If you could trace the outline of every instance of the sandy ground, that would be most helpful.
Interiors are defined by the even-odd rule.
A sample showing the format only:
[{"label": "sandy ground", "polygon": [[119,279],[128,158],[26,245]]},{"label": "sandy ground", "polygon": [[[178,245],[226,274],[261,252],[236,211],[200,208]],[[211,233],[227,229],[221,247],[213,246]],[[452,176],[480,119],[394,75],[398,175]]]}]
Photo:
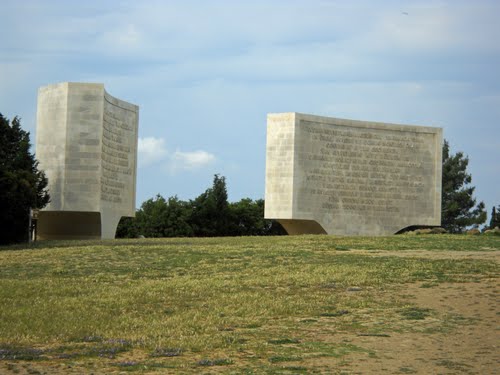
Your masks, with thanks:
[{"label": "sandy ground", "polygon": [[453,316],[461,321],[457,326],[443,332],[428,327],[430,331],[426,332],[425,322],[414,321],[416,332],[405,333],[389,332],[390,337],[370,337],[360,336],[348,338],[349,342],[366,349],[373,350],[376,356],[371,357],[364,354],[353,354],[343,359],[344,363],[337,363],[330,368],[343,369],[346,373],[359,374],[399,374],[404,373],[427,374],[500,374],[500,358],[499,345],[500,341],[499,318],[500,311],[498,302],[499,283],[495,280],[484,280],[480,283],[444,284],[431,288],[423,288],[413,285],[400,293],[410,296],[417,306],[434,310],[440,316]]},{"label": "sandy ground", "polygon": [[[414,332],[407,332],[407,328],[399,332],[388,332],[390,337],[376,336],[357,336],[350,334],[335,334],[322,338],[327,342],[346,342],[373,351],[371,356],[365,353],[352,353],[340,359],[321,358],[306,363],[324,373],[369,374],[500,374],[500,302],[499,298],[500,284],[499,279],[483,279],[479,282],[465,283],[444,283],[428,288],[423,288],[421,283],[407,286],[396,292],[394,298],[401,297],[421,308],[431,309],[437,318],[427,318],[423,321],[408,321],[408,325],[413,325]],[[396,256],[439,259],[480,259],[498,262],[500,258],[500,251],[476,252],[431,252],[422,250],[393,252],[389,251],[358,251],[373,256]],[[438,318],[453,320],[454,324],[450,328]]]},{"label": "sandy ground", "polygon": [[497,262],[500,261],[500,251],[486,248],[487,251],[439,251],[417,250],[392,251],[380,250],[351,250],[349,253],[377,256],[390,256],[419,258],[434,259],[476,259],[489,260]]}]

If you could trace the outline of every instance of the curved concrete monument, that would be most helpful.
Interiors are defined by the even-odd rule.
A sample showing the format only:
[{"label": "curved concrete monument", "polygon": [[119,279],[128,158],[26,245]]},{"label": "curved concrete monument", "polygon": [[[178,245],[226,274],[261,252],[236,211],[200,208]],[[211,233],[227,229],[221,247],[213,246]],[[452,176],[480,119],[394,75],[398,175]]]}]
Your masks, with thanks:
[{"label": "curved concrete monument", "polygon": [[388,235],[410,226],[439,226],[441,218],[442,128],[410,126],[322,117],[295,113],[268,114],[267,128],[265,218],[278,220],[290,234],[318,233],[344,235]]},{"label": "curved concrete monument", "polygon": [[136,169],[137,161],[138,117],[139,107],[116,98],[106,92],[103,84],[66,82],[41,87],[38,93],[36,155],[48,179],[51,202],[38,214],[37,237],[41,239],[63,239],[114,238],[118,222],[122,216],[135,216]]}]

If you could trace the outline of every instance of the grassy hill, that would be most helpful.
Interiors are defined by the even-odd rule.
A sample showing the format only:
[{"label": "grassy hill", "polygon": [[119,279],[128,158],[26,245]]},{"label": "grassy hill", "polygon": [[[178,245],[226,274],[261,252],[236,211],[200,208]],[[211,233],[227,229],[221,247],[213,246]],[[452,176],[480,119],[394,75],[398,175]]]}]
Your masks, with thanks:
[{"label": "grassy hill", "polygon": [[[500,236],[406,235],[379,238],[316,236],[277,237],[153,239],[74,242],[40,242],[27,249],[20,246],[0,249],[0,373],[118,373],[123,371],[145,373],[308,373],[312,372],[347,373],[375,373],[385,370],[395,373],[412,373],[426,368],[460,372],[489,367],[487,363],[474,362],[473,342],[430,360],[424,356],[418,361],[418,352],[434,350],[468,326],[472,337],[486,335],[487,323],[498,324],[499,310],[494,303],[498,288]],[[410,348],[414,356],[398,355],[403,341],[420,342],[422,349]],[[464,302],[467,295],[472,296],[468,303],[485,304],[484,310],[477,313],[467,310]]]}]

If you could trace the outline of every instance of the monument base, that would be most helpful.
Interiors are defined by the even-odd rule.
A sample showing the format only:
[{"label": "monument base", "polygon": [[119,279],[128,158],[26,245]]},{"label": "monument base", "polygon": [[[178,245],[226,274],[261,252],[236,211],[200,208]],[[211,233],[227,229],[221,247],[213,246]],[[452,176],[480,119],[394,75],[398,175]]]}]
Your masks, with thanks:
[{"label": "monument base", "polygon": [[[101,220],[101,212],[95,212],[59,211],[40,211],[38,218],[36,231],[38,240],[69,240],[114,238],[119,219],[112,222]],[[104,222],[105,228],[102,227]]]},{"label": "monument base", "polygon": [[327,234],[327,233],[320,224],[313,220],[303,220],[289,219],[291,220],[283,219],[276,220],[280,223],[287,233],[289,235],[315,234]]}]

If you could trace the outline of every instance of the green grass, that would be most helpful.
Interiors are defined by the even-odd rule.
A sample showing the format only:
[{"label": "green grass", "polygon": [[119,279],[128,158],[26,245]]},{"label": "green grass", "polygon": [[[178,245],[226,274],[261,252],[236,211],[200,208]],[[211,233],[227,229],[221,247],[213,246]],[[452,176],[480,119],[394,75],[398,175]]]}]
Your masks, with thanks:
[{"label": "green grass", "polygon": [[[348,332],[385,336],[391,327],[401,329],[400,321],[407,319],[425,319],[431,312],[424,307],[414,307],[402,299],[380,298],[383,293],[402,284],[420,282],[431,287],[446,282],[477,281],[485,277],[497,277],[499,269],[495,262],[470,259],[405,258],[383,253],[389,251],[425,250],[430,252],[453,251],[491,251],[500,248],[500,236],[397,236],[377,238],[317,236],[250,238],[158,239],[62,242],[39,242],[27,248],[22,246],[0,247],[0,361],[16,354],[26,360],[66,361],[85,358],[107,361],[105,365],[128,372],[165,367],[190,371],[205,366],[223,366],[232,370],[273,372],[282,362],[307,360],[316,356],[344,356],[354,351],[363,352],[364,348],[318,343],[315,336],[320,332]],[[397,319],[380,333],[363,318],[368,311]],[[138,352],[145,353],[138,360],[134,359]]]}]

